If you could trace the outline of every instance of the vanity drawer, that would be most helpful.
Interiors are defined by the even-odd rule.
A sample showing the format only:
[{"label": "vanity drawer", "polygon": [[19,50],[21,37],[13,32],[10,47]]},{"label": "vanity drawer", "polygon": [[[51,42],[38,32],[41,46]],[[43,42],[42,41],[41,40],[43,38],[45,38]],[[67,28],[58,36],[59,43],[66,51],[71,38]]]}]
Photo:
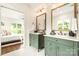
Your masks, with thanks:
[{"label": "vanity drawer", "polygon": [[68,45],[66,46],[73,47],[74,46],[74,42],[69,40],[64,39],[60,39],[59,37],[58,42],[59,44]]},{"label": "vanity drawer", "polygon": [[46,37],[44,38],[52,41],[57,41],[57,38],[51,37],[44,36]]}]

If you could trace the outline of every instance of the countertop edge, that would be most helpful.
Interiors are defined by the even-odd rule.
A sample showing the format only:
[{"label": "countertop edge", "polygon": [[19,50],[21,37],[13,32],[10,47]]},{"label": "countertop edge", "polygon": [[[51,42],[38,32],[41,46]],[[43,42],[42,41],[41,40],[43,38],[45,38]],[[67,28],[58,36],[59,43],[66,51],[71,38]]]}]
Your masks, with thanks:
[{"label": "countertop edge", "polygon": [[67,40],[79,42],[79,38],[67,36],[62,36],[58,35],[60,36],[52,35],[43,35],[45,36],[52,37],[59,38]]}]

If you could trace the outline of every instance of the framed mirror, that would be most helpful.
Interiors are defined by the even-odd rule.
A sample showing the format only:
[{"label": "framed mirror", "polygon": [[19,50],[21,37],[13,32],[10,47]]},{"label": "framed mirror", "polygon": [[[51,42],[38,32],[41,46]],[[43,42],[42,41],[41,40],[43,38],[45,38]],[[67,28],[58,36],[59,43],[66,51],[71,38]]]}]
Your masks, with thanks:
[{"label": "framed mirror", "polygon": [[46,28],[46,13],[44,13],[38,16],[36,16],[36,30],[39,32],[45,32]]},{"label": "framed mirror", "polygon": [[[58,31],[62,31],[69,32],[69,30],[77,30],[77,26],[75,25],[74,24],[76,22],[76,11],[75,7],[76,9],[76,4],[72,3],[67,3],[65,4],[64,4],[58,7],[51,10],[51,30]],[[73,27],[73,24],[75,27],[76,28],[71,28]],[[75,22],[74,21],[75,18]]]},{"label": "framed mirror", "polygon": [[79,3],[77,3],[76,6],[76,11],[77,17],[77,21],[78,33],[77,31],[78,35],[79,38]]}]

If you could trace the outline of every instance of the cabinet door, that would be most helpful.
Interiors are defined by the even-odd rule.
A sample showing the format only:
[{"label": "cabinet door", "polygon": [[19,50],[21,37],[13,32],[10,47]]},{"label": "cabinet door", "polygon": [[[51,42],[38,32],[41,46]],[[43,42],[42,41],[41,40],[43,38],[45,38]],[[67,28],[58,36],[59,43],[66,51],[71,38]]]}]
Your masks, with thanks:
[{"label": "cabinet door", "polygon": [[57,44],[58,48],[58,55],[61,56],[73,56],[73,52],[74,46],[73,45],[73,41],[71,41],[63,39],[59,39],[58,42],[58,46]]},{"label": "cabinet door", "polygon": [[74,56],[79,56],[79,42],[74,42]]},{"label": "cabinet door", "polygon": [[31,46],[31,43],[33,39],[32,34],[29,34],[29,43],[30,41],[29,45]]},{"label": "cabinet door", "polygon": [[30,42],[31,46],[34,46],[32,47],[38,48],[38,35],[31,34],[30,37]]},{"label": "cabinet door", "polygon": [[59,43],[58,50],[58,55],[61,56],[73,56],[73,47],[70,47],[66,45],[60,44]]},{"label": "cabinet door", "polygon": [[49,56],[56,56],[57,52],[56,54],[56,42],[53,41],[48,38],[49,39],[45,38],[45,54]]}]

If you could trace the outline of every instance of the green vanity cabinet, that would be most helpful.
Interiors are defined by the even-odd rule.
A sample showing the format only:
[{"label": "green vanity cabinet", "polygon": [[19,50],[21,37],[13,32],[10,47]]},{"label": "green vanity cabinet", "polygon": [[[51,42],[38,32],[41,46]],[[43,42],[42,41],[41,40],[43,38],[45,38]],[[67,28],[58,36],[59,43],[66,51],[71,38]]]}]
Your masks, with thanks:
[{"label": "green vanity cabinet", "polygon": [[58,47],[58,56],[73,56],[73,48],[71,47],[69,47],[65,45],[62,45]]},{"label": "green vanity cabinet", "polygon": [[62,40],[62,38],[58,38],[58,44],[67,45],[65,46],[73,47],[74,41],[68,40],[63,38]]},{"label": "green vanity cabinet", "polygon": [[74,42],[74,56],[79,56],[79,42]]},{"label": "green vanity cabinet", "polygon": [[64,39],[60,39],[60,37],[57,44],[58,44],[57,48],[58,46],[58,56],[73,56],[74,55],[73,51],[74,51],[73,47],[74,49],[74,44],[73,46],[74,42],[69,40]]},{"label": "green vanity cabinet", "polygon": [[70,40],[66,39],[62,38],[64,39],[60,38],[59,38],[51,36],[45,36],[45,40],[44,38],[45,42],[45,55],[50,56],[79,56],[79,41]]},{"label": "green vanity cabinet", "polygon": [[40,49],[44,48],[44,36],[43,35],[39,33],[40,34],[36,33],[30,33],[29,36],[30,42],[30,46],[34,47],[34,48],[38,49],[39,52],[39,48]]},{"label": "green vanity cabinet", "polygon": [[[61,53],[63,53],[63,50],[65,51],[66,53],[65,53],[65,56],[79,56],[79,41],[74,41],[74,40],[76,40],[75,38],[73,41],[72,40],[61,39],[60,41],[62,41],[63,43],[65,43],[66,49],[63,47],[64,49],[62,50],[62,52],[60,52],[60,49],[59,49],[59,55],[61,55]],[[64,44],[61,43],[63,46]],[[63,56],[64,54],[62,54]],[[64,42],[63,41],[64,41]],[[59,44],[60,45],[60,44]],[[59,46],[60,47],[60,46]],[[65,51],[66,50],[66,51]]]},{"label": "green vanity cabinet", "polygon": [[30,34],[30,45],[36,48],[38,48],[38,35],[36,35]]},{"label": "green vanity cabinet", "polygon": [[45,49],[46,47],[45,51],[45,55],[46,55],[53,56],[51,55],[55,56],[57,51],[56,50],[56,39],[52,39],[51,37],[45,37]]}]

